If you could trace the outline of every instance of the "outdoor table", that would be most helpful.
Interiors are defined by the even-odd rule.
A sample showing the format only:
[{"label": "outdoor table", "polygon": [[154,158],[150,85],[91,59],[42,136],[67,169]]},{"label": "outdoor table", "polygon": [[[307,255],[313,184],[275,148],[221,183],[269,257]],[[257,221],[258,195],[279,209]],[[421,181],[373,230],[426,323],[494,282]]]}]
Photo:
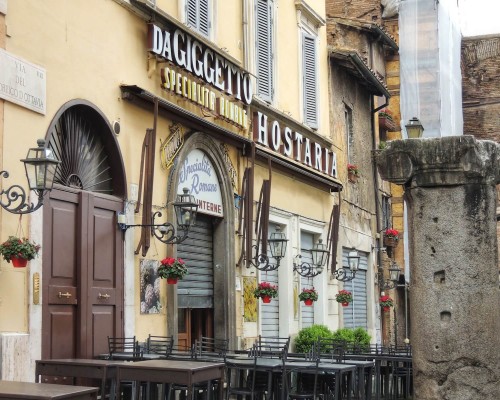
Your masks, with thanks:
[{"label": "outdoor table", "polygon": [[[335,374],[335,398],[340,398],[341,388],[340,383],[346,374],[348,378],[348,399],[351,399],[352,379],[353,376],[356,372],[356,365],[328,362],[320,362],[319,367],[323,373]],[[283,360],[278,358],[268,358],[258,357],[256,361],[256,369],[259,371],[264,371],[268,373],[268,393],[271,394],[273,389],[272,384],[273,380],[271,375],[282,372],[283,364]],[[315,363],[311,361],[306,361],[303,359],[285,359],[285,365],[293,368],[298,367],[303,368],[314,367]],[[231,362],[240,365],[246,365],[251,369],[253,366],[253,357],[236,357],[231,359]]]},{"label": "outdoor table", "polygon": [[0,399],[18,399],[55,400],[71,399],[76,400],[88,400],[97,399],[97,393],[98,389],[93,387],[77,386],[44,383],[22,382],[8,381],[0,380]]},{"label": "outdoor table", "polygon": [[116,365],[124,363],[121,361],[95,359],[45,359],[43,360],[36,360],[35,382],[40,382],[40,375],[53,376],[61,376],[75,378],[80,378],[99,379],[101,382],[101,396],[105,395],[105,387],[107,379],[111,381],[110,397],[114,399],[114,390],[116,375]]},{"label": "outdoor table", "polygon": [[[347,360],[341,364],[347,364],[356,366],[356,371],[358,379],[355,388],[356,394],[359,399],[368,400],[372,400],[372,376],[374,371],[375,365],[375,361],[365,360]],[[322,363],[336,363],[335,359],[321,358],[320,361]],[[365,375],[367,377],[367,381],[365,383],[364,380]]]},{"label": "outdoor table", "polygon": [[[375,399],[380,400],[382,397],[382,380],[381,371],[383,365],[401,363],[407,368],[406,379],[405,394],[407,398],[409,397],[411,376],[410,369],[412,363],[412,359],[409,355],[386,354],[346,354],[345,358],[345,362],[348,363],[352,360],[371,360],[375,362]],[[387,394],[389,389],[389,382],[390,374],[388,369],[385,374],[384,387],[384,393]]]},{"label": "outdoor table", "polygon": [[[186,399],[190,400],[193,399],[193,386],[198,383],[207,383],[217,380],[219,381],[219,400],[222,400],[223,396],[222,390],[224,381],[224,363],[219,363],[203,362],[188,360],[150,360],[127,363],[122,363],[117,366],[117,389],[118,400],[121,399],[120,382],[124,380],[153,383],[172,384],[186,385],[188,391]],[[136,385],[135,398],[138,398],[139,385]]]},{"label": "outdoor table", "polygon": [[[335,389],[334,398],[337,399],[343,398],[341,391],[341,383],[343,379],[343,376],[347,376],[347,399],[352,399],[353,378],[357,368],[355,365],[342,363],[323,362],[320,359],[319,366],[320,371],[327,374],[335,374]],[[315,367],[315,363],[311,361],[306,361],[286,360],[285,362],[286,366],[295,367],[306,368],[310,367],[311,368]]]}]

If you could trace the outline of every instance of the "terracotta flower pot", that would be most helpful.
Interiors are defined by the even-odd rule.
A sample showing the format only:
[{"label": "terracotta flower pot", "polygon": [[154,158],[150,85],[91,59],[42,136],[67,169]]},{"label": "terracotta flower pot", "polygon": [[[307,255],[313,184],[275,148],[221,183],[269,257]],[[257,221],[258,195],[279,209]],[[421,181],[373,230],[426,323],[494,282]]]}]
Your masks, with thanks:
[{"label": "terracotta flower pot", "polygon": [[26,267],[28,260],[24,258],[20,257],[13,257],[9,260],[11,260],[14,267],[19,268]]},{"label": "terracotta flower pot", "polygon": [[167,277],[167,284],[177,284],[178,278],[169,277],[168,279]]},{"label": "terracotta flower pot", "polygon": [[271,301],[271,296],[262,296],[261,299],[262,297],[262,302],[265,303],[270,303]]},{"label": "terracotta flower pot", "polygon": [[305,305],[308,306],[312,306],[313,302],[313,300],[311,299],[305,299],[304,302]]},{"label": "terracotta flower pot", "polygon": [[389,312],[391,307],[389,306],[383,306],[383,311],[387,312],[388,310]]},{"label": "terracotta flower pot", "polygon": [[387,247],[396,247],[398,243],[398,241],[396,238],[392,237],[390,237],[384,236],[384,245]]},{"label": "terracotta flower pot", "polygon": [[349,302],[343,302],[341,303],[343,307],[345,307],[349,306]]},{"label": "terracotta flower pot", "polygon": [[348,172],[348,180],[353,183],[356,183],[358,179],[358,175],[357,175],[353,172]]}]

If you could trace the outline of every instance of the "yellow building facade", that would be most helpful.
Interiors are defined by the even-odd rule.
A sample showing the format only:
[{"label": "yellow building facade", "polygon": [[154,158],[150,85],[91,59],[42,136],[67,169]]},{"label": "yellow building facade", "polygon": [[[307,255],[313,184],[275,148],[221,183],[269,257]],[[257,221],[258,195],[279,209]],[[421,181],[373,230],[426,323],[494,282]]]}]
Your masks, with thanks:
[{"label": "yellow building facade", "polygon": [[[1,169],[9,171],[9,177],[2,180],[3,190],[13,184],[26,185],[21,159],[40,137],[61,161],[53,190],[45,196],[42,209],[22,217],[1,209],[1,240],[11,235],[25,236],[41,246],[40,255],[22,269],[2,260],[0,266],[0,322],[2,379],[31,380],[36,358],[94,357],[107,352],[107,336],[135,336],[140,343],[150,335],[172,335],[178,344],[189,345],[201,335],[227,339],[231,348],[246,348],[258,335],[293,336],[302,328],[322,322],[334,330],[341,325],[340,308],[334,297],[340,287],[332,275],[336,267],[345,264],[338,249],[338,216],[335,209],[348,172],[338,164],[346,145],[343,127],[335,129],[329,114],[329,68],[324,0],[296,1],[285,5],[271,0],[211,1],[124,0],[49,2],[2,0],[0,4],[1,83],[0,104]],[[165,244],[152,235],[149,227],[132,226],[173,222],[173,203],[185,186],[198,199],[198,221],[182,244]],[[159,262],[167,256],[185,259],[190,273],[175,285],[169,285],[156,274]],[[286,234],[287,249],[278,269],[263,271],[259,254],[264,253],[272,266],[278,262],[267,253],[266,239],[278,230]],[[297,273],[322,239],[331,256],[322,273],[308,278]],[[252,296],[252,289],[263,280],[278,285],[278,296],[267,305]],[[315,287],[320,297],[311,307],[297,300],[301,290]]]}]

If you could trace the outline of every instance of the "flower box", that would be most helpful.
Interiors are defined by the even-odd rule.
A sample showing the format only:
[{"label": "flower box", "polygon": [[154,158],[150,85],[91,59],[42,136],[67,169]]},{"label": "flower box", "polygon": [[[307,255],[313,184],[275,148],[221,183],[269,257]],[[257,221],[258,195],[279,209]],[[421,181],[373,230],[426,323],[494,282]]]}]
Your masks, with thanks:
[{"label": "flower box", "polygon": [[399,131],[401,130],[395,122],[391,119],[383,116],[379,116],[379,128],[386,131],[393,132]]}]

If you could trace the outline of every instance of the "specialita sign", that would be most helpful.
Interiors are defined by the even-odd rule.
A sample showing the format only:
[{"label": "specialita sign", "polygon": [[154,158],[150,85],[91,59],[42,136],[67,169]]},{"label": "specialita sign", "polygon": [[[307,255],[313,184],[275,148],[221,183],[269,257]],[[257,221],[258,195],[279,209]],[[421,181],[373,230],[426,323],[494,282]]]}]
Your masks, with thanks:
[{"label": "specialita sign", "polygon": [[214,167],[206,154],[202,151],[198,149],[193,149],[186,157],[180,167],[177,194],[183,194],[183,188],[188,188],[191,194],[195,196],[198,204],[198,212],[200,213],[212,215],[220,217],[224,217],[222,198],[219,182]]}]

